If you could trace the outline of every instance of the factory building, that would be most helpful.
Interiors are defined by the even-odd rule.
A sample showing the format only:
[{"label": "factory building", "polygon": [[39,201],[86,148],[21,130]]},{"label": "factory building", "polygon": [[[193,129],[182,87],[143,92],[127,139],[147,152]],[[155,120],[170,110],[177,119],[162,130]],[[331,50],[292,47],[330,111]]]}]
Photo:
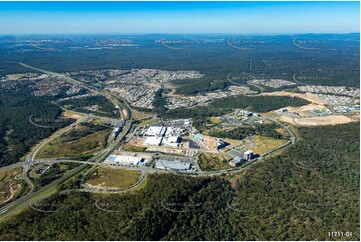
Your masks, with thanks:
[{"label": "factory building", "polygon": [[224,141],[218,138],[216,142],[216,147],[215,147],[217,150],[223,148],[229,144]]},{"label": "factory building", "polygon": [[230,166],[235,167],[236,167],[246,162],[247,161],[251,160],[253,157],[253,151],[251,150],[247,150],[249,151],[244,152],[242,156],[242,154],[236,154],[236,155],[233,159],[228,162]]},{"label": "factory building", "polygon": [[184,125],[185,127],[189,127],[192,123],[192,119],[185,119],[184,121]]},{"label": "factory building", "polygon": [[239,112],[238,110],[238,115],[246,116],[247,117],[251,117],[253,114],[253,112],[250,112],[246,110],[240,110]]},{"label": "factory building", "polygon": [[163,169],[165,170],[169,169],[174,170],[191,170],[192,168],[192,163],[179,161],[180,160],[171,160],[159,159],[156,161],[155,168],[159,169]]},{"label": "factory building", "polygon": [[181,136],[183,134],[184,130],[185,129],[171,127],[167,127],[165,134],[165,136],[169,137],[172,136]]},{"label": "factory building", "polygon": [[128,156],[110,155],[109,155],[104,162],[105,164],[114,165],[134,166],[138,166],[146,164],[148,161],[148,160],[141,157]]},{"label": "factory building", "polygon": [[167,138],[167,143],[180,143],[181,137],[179,136],[171,136]]},{"label": "factory building", "polygon": [[164,126],[150,126],[145,130],[144,134],[146,138],[145,139],[143,143],[145,145],[150,145],[159,146],[163,144],[174,148],[179,147],[179,145],[181,141],[181,137],[184,131],[184,129],[174,127]]},{"label": "factory building", "polygon": [[163,138],[163,141],[162,141],[165,146],[169,146],[175,148],[179,147],[181,142],[181,137],[179,136],[169,136],[171,137]]},{"label": "factory building", "polygon": [[145,134],[145,136],[154,136],[163,137],[166,131],[166,127],[164,126],[149,126],[146,131]]},{"label": "factory building", "polygon": [[115,127],[113,131],[110,136],[111,141],[114,141],[120,133],[122,130],[122,128],[120,127]]},{"label": "factory building", "polygon": [[253,157],[253,151],[251,150],[249,150],[245,152],[244,155],[244,159],[247,161],[251,160]]},{"label": "factory building", "polygon": [[229,165],[233,167],[236,167],[242,164],[243,162],[244,164],[244,160],[240,157],[234,157],[233,159],[229,161]]},{"label": "factory building", "polygon": [[288,113],[289,110],[287,108],[283,108],[278,111],[281,113]]},{"label": "factory building", "polygon": [[254,122],[254,123],[263,124],[266,122],[263,120],[257,120],[255,121]]},{"label": "factory building", "polygon": [[150,137],[146,137],[143,143],[145,145],[155,145],[160,146],[162,142],[163,138],[161,137],[156,136],[152,136]]}]

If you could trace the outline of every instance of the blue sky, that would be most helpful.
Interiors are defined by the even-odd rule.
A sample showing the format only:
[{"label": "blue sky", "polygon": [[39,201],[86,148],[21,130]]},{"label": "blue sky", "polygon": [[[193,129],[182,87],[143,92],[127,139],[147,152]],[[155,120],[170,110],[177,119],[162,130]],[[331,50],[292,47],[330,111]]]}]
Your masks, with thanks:
[{"label": "blue sky", "polygon": [[360,7],[358,2],[0,2],[0,34],[40,34],[95,33],[227,33],[260,34],[299,33],[342,33],[359,32]]}]

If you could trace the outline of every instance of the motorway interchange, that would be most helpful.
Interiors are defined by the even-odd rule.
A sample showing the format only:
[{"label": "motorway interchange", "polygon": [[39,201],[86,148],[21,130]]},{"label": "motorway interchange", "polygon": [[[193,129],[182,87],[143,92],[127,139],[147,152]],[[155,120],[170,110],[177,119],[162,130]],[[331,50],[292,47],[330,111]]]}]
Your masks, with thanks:
[{"label": "motorway interchange", "polygon": [[[46,74],[63,78],[70,83],[79,85],[98,95],[102,95],[112,102],[118,108],[121,118],[125,123],[122,133],[106,148],[98,152],[88,160],[84,161],[80,161],[68,159],[36,159],[37,152],[45,145],[56,138],[75,127],[79,123],[89,120],[91,117],[86,115],[79,119],[74,123],[64,128],[59,130],[49,137],[40,142],[28,155],[25,161],[17,163],[4,167],[0,168],[0,172],[18,167],[22,167],[22,173],[16,178],[24,180],[29,187],[28,193],[0,208],[0,220],[18,211],[27,207],[35,200],[39,200],[46,196],[60,184],[81,172],[90,165],[105,166],[110,166],[105,164],[101,163],[112,151],[121,145],[122,141],[132,128],[133,119],[131,106],[124,100],[120,99],[113,94],[107,91],[101,90],[67,76],[33,67],[23,63],[18,63],[23,66]],[[109,189],[83,188],[75,190],[68,190],[62,191],[62,193],[75,192],[73,191],[84,192],[109,193],[117,193],[127,191],[136,187],[144,181],[147,173],[162,172],[169,172],[186,175],[207,176],[239,172],[249,168],[256,163],[260,161],[265,157],[282,150],[288,146],[294,144],[295,140],[295,136],[289,128],[271,117],[264,116],[264,118],[276,123],[283,127],[288,133],[290,138],[287,143],[268,152],[259,157],[248,162],[242,167],[218,171],[201,171],[196,161],[194,162],[197,168],[197,173],[176,172],[171,170],[161,170],[146,166],[140,167],[118,166],[117,169],[139,170],[141,174],[136,182],[130,186],[119,190]],[[68,171],[60,178],[36,190],[31,180],[29,179],[28,174],[32,166],[39,164],[45,164],[49,165],[57,163],[80,163],[80,165],[73,169]],[[170,155],[161,155],[158,157],[166,157]]]}]

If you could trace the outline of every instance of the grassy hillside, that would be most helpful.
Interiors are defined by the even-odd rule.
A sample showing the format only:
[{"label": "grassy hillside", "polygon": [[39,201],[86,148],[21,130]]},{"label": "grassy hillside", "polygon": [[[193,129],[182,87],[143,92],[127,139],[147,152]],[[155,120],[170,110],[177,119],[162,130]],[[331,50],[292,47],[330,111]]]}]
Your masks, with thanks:
[{"label": "grassy hillside", "polygon": [[140,172],[138,171],[134,171],[117,169],[107,168],[102,168],[98,167],[86,178],[85,183],[92,186],[99,187],[121,188],[125,188],[128,187],[137,182]]},{"label": "grassy hillside", "polygon": [[99,125],[95,125],[91,123],[82,123],[81,125],[67,133],[64,134],[50,142],[40,149],[37,157],[41,158],[71,157],[85,159],[91,156],[95,152],[106,147],[108,137],[111,131],[108,127]]}]

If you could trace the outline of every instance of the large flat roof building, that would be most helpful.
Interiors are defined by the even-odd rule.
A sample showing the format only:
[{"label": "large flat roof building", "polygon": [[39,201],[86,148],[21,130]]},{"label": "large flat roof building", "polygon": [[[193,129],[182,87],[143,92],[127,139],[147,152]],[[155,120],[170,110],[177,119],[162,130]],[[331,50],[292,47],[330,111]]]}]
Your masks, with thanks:
[{"label": "large flat roof building", "polygon": [[181,136],[184,130],[184,129],[173,127],[168,126],[166,131],[165,136]]},{"label": "large flat roof building", "polygon": [[215,147],[217,150],[225,147],[226,145],[227,147],[227,143],[224,141],[218,138],[216,142],[216,147]]},{"label": "large flat roof building", "polygon": [[251,150],[249,150],[244,153],[245,160],[247,160],[247,161],[252,159],[253,155],[253,151]]},{"label": "large flat roof building", "polygon": [[164,135],[166,131],[166,127],[162,126],[149,126],[146,131],[145,134],[147,136],[156,136],[160,137],[164,136]]},{"label": "large flat roof building", "polygon": [[104,162],[105,164],[114,165],[119,165],[132,166],[136,166],[141,163],[145,163],[145,159],[141,157],[128,156],[110,155],[109,155]]},{"label": "large flat roof building", "polygon": [[151,136],[153,137],[146,137],[143,143],[143,144],[148,145],[159,145],[157,146],[161,145],[162,141],[163,138],[161,137],[155,136]]},{"label": "large flat roof building", "polygon": [[192,164],[188,162],[184,162],[177,160],[171,160],[159,159],[156,161],[155,168],[160,169],[164,169],[181,170],[189,170],[192,168]]}]

